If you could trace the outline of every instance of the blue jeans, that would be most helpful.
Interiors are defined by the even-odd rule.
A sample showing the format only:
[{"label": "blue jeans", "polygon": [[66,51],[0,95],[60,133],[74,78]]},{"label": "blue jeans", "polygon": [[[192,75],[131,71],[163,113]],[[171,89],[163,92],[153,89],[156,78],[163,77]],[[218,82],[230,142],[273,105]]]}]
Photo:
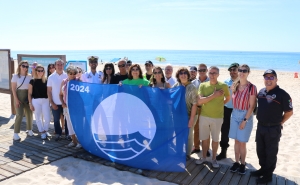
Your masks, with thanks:
[{"label": "blue jeans", "polygon": [[[63,134],[62,133],[62,129],[60,123],[60,117],[63,113],[63,110],[62,105],[57,105],[58,109],[56,110],[55,111],[52,107],[52,112],[54,120],[54,125],[55,133],[59,135]],[[68,135],[68,130],[67,125],[65,120],[65,134]]]}]

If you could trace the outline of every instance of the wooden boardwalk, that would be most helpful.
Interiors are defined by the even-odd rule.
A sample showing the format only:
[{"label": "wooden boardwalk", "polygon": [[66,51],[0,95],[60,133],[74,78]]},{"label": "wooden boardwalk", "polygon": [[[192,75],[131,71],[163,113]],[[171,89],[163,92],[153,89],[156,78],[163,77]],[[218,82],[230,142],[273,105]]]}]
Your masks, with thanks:
[{"label": "wooden boardwalk", "polygon": [[[215,184],[226,185],[243,185],[250,184],[248,185],[256,184],[256,178],[250,176],[250,170],[247,170],[247,174],[242,176],[235,173],[231,173],[228,166],[223,165],[218,169],[213,169],[210,163],[202,165],[196,165],[193,158],[187,161],[187,167],[186,172],[175,173],[169,172],[161,172],[145,170],[141,170],[114,163],[90,154],[82,149],[78,150],[63,147],[71,141],[63,140],[56,142],[52,139],[46,140],[45,141],[41,140],[39,135],[37,135],[30,137],[25,134],[25,123],[22,123],[20,136],[22,141],[12,141],[13,129],[13,120],[8,119],[0,116],[0,182],[8,178],[10,178],[37,167],[66,157],[72,155],[75,157],[104,165],[113,167],[119,170],[128,171],[151,178],[156,178],[162,181],[166,181],[184,185],[185,184],[193,185],[200,184],[206,185],[210,184],[215,185]],[[300,178],[288,178],[278,175],[274,175],[273,178],[272,185],[291,185],[300,184]],[[37,129],[35,125],[33,131],[37,134]],[[53,133],[52,129],[49,133]]]}]

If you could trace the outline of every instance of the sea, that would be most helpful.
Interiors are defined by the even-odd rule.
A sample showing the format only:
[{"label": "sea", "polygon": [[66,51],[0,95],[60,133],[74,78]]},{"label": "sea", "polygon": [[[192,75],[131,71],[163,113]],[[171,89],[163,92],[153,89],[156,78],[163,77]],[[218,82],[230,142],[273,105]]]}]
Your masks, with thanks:
[{"label": "sea", "polygon": [[[279,71],[291,71],[296,72],[300,71],[300,52],[266,52],[244,51],[216,51],[194,50],[52,50],[44,51],[40,50],[34,51],[19,51],[11,50],[11,57],[17,60],[17,54],[25,54],[48,55],[66,55],[66,60],[87,60],[87,56],[98,56],[102,62],[106,62],[115,61],[116,58],[122,58],[126,57],[134,63],[138,63],[143,64],[145,61],[150,60],[156,65],[163,65],[170,64],[178,66],[197,66],[201,63],[204,63],[208,66],[217,66],[221,68],[227,68],[232,63],[236,62],[240,64],[246,64],[250,66],[250,69],[257,69],[261,70],[272,69]],[[159,56],[167,60],[164,62],[159,62],[154,59]]]}]

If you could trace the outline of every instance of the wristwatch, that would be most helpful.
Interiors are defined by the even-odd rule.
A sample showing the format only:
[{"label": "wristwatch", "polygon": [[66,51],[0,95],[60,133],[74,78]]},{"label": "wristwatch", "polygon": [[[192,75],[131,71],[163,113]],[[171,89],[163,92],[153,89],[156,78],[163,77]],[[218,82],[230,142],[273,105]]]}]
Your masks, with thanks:
[{"label": "wristwatch", "polygon": [[247,118],[244,118],[243,121],[248,122]]}]

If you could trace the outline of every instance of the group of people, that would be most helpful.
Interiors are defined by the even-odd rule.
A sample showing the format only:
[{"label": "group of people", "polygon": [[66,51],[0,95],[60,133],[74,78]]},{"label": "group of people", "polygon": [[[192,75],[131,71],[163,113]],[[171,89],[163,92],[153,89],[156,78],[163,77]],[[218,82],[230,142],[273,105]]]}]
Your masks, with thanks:
[{"label": "group of people", "polygon": [[[292,101],[288,93],[277,86],[277,73],[273,70],[268,70],[262,75],[266,87],[257,92],[256,86],[247,80],[250,73],[250,67],[245,64],[232,63],[228,69],[230,78],[224,82],[218,81],[219,73],[219,68],[215,66],[208,67],[204,64],[188,68],[180,67],[173,78],[173,67],[169,65],[165,66],[164,70],[160,67],[155,67],[151,61],[145,61],[146,73],[143,73],[141,66],[133,63],[129,60],[122,59],[118,61],[119,72],[115,73],[114,63],[105,63],[103,71],[97,71],[98,61],[98,56],[90,56],[88,59],[90,70],[84,73],[79,67],[69,66],[64,73],[64,61],[59,59],[53,64],[48,66],[48,75],[45,74],[45,68],[37,63],[31,77],[28,73],[29,62],[25,61],[20,62],[16,73],[11,80],[17,115],[16,116],[13,140],[19,140],[20,124],[25,111],[27,122],[28,135],[32,137],[32,110],[34,112],[38,129],[43,140],[51,136],[48,131],[50,120],[50,106],[53,114],[55,133],[55,141],[62,139],[62,129],[64,125],[66,134],[70,136],[71,141],[66,147],[82,148],[77,139],[68,114],[66,83],[71,80],[78,80],[89,83],[129,85],[148,86],[163,89],[179,86],[185,86],[185,98],[187,110],[189,134],[186,149],[187,159],[191,154],[200,152],[200,141],[202,141],[202,157],[196,161],[196,165],[208,162],[206,158],[210,156],[209,148],[210,142],[212,149],[212,164],[213,168],[219,168],[218,161],[227,158],[227,150],[229,146],[229,138],[235,139],[234,145],[235,161],[229,171],[245,175],[246,169],[246,144],[249,140],[253,125],[253,112],[258,102],[257,114],[258,124],[256,136],[257,153],[261,169],[250,173],[254,176],[258,176],[257,183],[271,182],[276,165],[279,141],[284,122],[288,120],[293,113]],[[217,155],[219,144],[222,151]],[[63,119],[66,123],[60,124]]]}]

